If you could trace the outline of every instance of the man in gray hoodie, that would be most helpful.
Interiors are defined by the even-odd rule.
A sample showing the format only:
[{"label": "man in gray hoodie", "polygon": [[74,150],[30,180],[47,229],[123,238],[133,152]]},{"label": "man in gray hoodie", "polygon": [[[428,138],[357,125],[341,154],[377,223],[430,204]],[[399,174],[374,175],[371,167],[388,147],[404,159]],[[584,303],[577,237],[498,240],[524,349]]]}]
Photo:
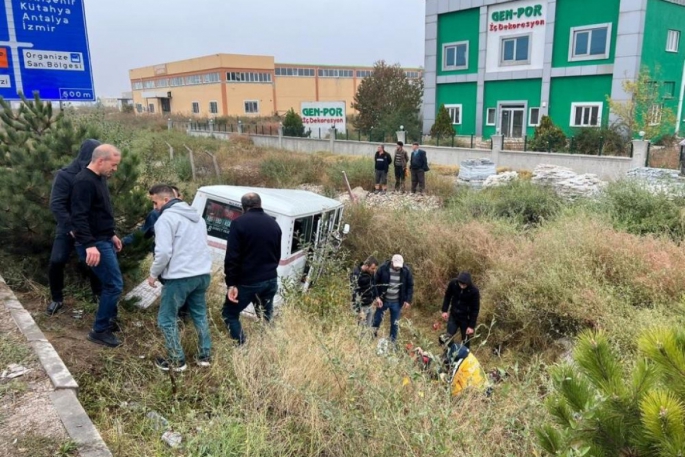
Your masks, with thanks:
[{"label": "man in gray hoodie", "polygon": [[164,280],[158,317],[158,324],[164,336],[169,358],[157,357],[155,364],[162,370],[184,371],[187,367],[184,353],[180,341],[177,319],[179,309],[184,303],[188,303],[190,314],[198,334],[198,352],[196,359],[197,365],[205,367],[210,365],[211,340],[207,317],[206,292],[209,285],[212,261],[207,241],[207,232],[206,223],[195,209],[176,197],[172,188],[167,185],[157,185],[148,190],[154,207],[160,214],[154,226],[155,236],[155,253],[148,280],[149,285],[156,288],[156,280],[162,276]]}]

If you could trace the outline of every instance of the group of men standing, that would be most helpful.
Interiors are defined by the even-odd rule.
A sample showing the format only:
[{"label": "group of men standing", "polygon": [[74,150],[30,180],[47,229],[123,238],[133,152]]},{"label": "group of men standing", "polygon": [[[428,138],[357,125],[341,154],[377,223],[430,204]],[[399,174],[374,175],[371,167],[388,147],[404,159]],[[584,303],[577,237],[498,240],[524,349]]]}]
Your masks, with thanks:
[{"label": "group of men standing", "polygon": [[[53,185],[50,207],[57,221],[57,229],[49,266],[49,277],[52,300],[47,309],[47,315],[53,315],[63,308],[64,268],[74,248],[88,268],[93,296],[98,307],[93,327],[88,336],[89,341],[112,348],[123,344],[115,334],[122,330],[118,316],[118,302],[123,289],[123,280],[117,257],[124,245],[115,232],[115,218],[107,180],[118,168],[123,155],[115,146],[88,139],[82,146],[76,159],[57,173]],[[178,324],[179,310],[185,306],[198,334],[196,361],[199,366],[209,366],[211,358],[211,339],[207,314],[206,293],[210,283],[212,260],[207,241],[207,226],[199,212],[181,199],[177,188],[162,183],[148,189],[154,210],[146,218],[145,237],[155,236],[154,258],[148,279],[150,287],[157,287],[157,281],[163,284],[157,323],[164,337],[167,357],[156,357],[155,364],[162,370],[184,371],[187,367],[185,354],[181,345]],[[222,316],[232,338],[239,344],[246,342],[239,318],[240,313],[251,303],[262,317],[270,322],[273,312],[273,300],[277,290],[277,269],[281,254],[281,230],[277,223],[262,211],[259,194],[249,193],[242,197],[243,215],[233,222],[228,238],[225,265],[227,291]]]},{"label": "group of men standing", "polygon": [[415,141],[412,145],[412,151],[410,155],[404,148],[403,141],[398,141],[393,157],[385,149],[385,145],[379,145],[374,156],[375,177],[374,193],[380,193],[385,194],[387,191],[387,181],[391,165],[394,169],[395,183],[395,192],[405,192],[404,182],[407,176],[411,174],[411,192],[414,193],[418,192],[422,194],[425,189],[425,173],[429,170],[426,153],[425,151],[419,148],[419,144]]},{"label": "group of men standing", "polygon": [[[381,265],[375,257],[370,256],[362,263],[355,267],[351,276],[352,296],[352,306],[360,324],[371,329],[375,337],[382,322],[385,311],[390,310],[390,328],[389,337],[392,342],[397,340],[401,310],[410,308],[413,297],[414,287],[414,279],[411,271],[400,254],[394,254],[392,258]],[[447,333],[451,339],[459,329],[462,343],[468,348],[475,333],[480,306],[480,294],[478,289],[473,283],[470,273],[462,272],[448,283],[445,293],[442,308],[442,317],[447,323]]]}]

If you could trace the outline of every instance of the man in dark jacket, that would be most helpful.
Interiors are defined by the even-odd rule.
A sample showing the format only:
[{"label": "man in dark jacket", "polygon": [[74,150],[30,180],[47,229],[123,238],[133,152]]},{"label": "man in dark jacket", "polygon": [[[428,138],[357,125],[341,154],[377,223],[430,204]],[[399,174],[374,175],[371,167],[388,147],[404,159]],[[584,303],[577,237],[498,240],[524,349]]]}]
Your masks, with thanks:
[{"label": "man in dark jacket", "polygon": [[[57,223],[56,233],[50,258],[48,274],[52,301],[47,308],[46,313],[51,316],[60,310],[63,306],[64,270],[74,248],[73,226],[71,219],[71,193],[76,175],[90,163],[93,150],[102,143],[96,140],[88,139],[82,143],[77,157],[67,166],[58,171],[53,182],[50,200],[50,209]],[[87,269],[90,279],[91,289],[95,301],[101,293],[101,284],[92,270]]]},{"label": "man in dark jacket", "polygon": [[375,194],[380,192],[385,193],[387,190],[387,177],[392,158],[388,152],[386,152],[383,145],[379,145],[374,157],[375,167]]},{"label": "man in dark jacket", "polygon": [[421,194],[425,189],[425,172],[429,171],[426,153],[424,150],[420,149],[418,142],[414,142],[412,146],[412,151],[410,161],[411,183],[411,189],[412,193],[416,193],[417,187]]},{"label": "man in dark jacket", "polygon": [[412,274],[409,268],[404,265],[404,261],[401,255],[397,254],[392,257],[391,261],[385,262],[378,270],[375,277],[378,297],[376,301],[377,308],[375,312],[373,325],[375,335],[382,322],[384,312],[389,309],[391,317],[390,332],[390,339],[394,342],[397,337],[401,312],[402,308],[410,308],[413,295],[414,284]]},{"label": "man in dark jacket", "polygon": [[232,222],[227,240],[227,246],[225,260],[225,280],[228,287],[227,296],[222,312],[222,316],[232,338],[239,344],[244,344],[245,338],[239,318],[241,312],[252,302],[258,316],[263,317],[268,323],[273,317],[273,299],[278,290],[278,277],[277,270],[281,256],[281,244],[282,232],[277,222],[262,210],[260,196],[255,193],[247,193],[241,199],[241,204],[245,213]]},{"label": "man in dark jacket", "polygon": [[359,319],[359,323],[371,328],[373,319],[372,306],[378,297],[374,277],[379,263],[375,257],[369,256],[366,261],[355,268],[352,274],[353,300],[353,308]]},{"label": "man in dark jacket", "polygon": [[110,347],[118,347],[121,343],[111,332],[119,325],[116,323],[118,299],[124,287],[116,253],[122,250],[122,242],[115,234],[115,223],[111,199],[107,185],[107,179],[116,171],[121,159],[121,152],[113,145],[103,144],[94,149],[90,164],[76,176],[71,195],[71,210],[73,230],[78,254],[100,279],[103,288],[93,328],[87,338],[92,342]]},{"label": "man in dark jacket", "polygon": [[480,305],[480,298],[479,289],[473,285],[471,275],[467,272],[463,272],[458,275],[458,277],[450,281],[447,287],[444,298],[442,309],[442,315],[443,319],[448,321],[447,332],[451,337],[456,334],[457,330],[460,330],[462,341],[465,346],[470,347],[470,341],[474,334],[474,329],[476,328]]}]

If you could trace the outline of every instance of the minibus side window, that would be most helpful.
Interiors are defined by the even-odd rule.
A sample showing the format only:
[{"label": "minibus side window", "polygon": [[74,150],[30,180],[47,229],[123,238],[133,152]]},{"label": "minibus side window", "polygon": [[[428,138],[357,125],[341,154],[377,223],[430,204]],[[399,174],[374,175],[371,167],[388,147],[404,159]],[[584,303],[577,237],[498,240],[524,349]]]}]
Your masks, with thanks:
[{"label": "minibus side window", "polygon": [[304,248],[303,243],[307,243],[311,239],[314,225],[314,217],[311,216],[300,218],[295,220],[294,223],[293,236],[291,242],[291,254],[294,254]]},{"label": "minibus side window", "polygon": [[232,221],[236,219],[243,214],[242,208],[232,204],[221,202],[215,200],[207,199],[202,216],[206,223],[208,236],[227,240]]}]

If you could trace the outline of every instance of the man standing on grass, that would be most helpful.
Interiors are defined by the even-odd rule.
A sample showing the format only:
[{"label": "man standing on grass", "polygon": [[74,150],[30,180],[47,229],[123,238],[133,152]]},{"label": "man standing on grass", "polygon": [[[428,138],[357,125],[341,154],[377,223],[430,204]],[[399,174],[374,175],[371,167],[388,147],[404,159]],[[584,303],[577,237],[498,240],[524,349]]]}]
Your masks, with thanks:
[{"label": "man standing on grass", "polygon": [[159,212],[159,217],[154,226],[155,240],[155,253],[148,280],[150,287],[156,287],[155,282],[161,276],[164,280],[158,317],[158,324],[164,336],[169,357],[157,357],[155,365],[162,370],[184,371],[187,367],[185,356],[180,340],[177,318],[179,310],[186,302],[198,335],[198,353],[196,359],[197,365],[205,367],[210,365],[211,340],[207,316],[206,292],[210,283],[211,255],[207,242],[207,229],[205,221],[196,210],[178,198],[173,188],[167,185],[156,185],[151,188],[149,192],[155,210]]},{"label": "man standing on grass", "polygon": [[258,316],[270,323],[273,313],[273,299],[278,290],[278,277],[277,270],[281,256],[281,244],[282,232],[277,222],[262,210],[260,196],[255,193],[247,193],[240,198],[244,214],[232,222],[227,240],[225,263],[225,272],[227,289],[227,298],[222,309],[222,316],[232,338],[240,345],[244,344],[245,337],[239,318],[241,313],[251,302]]},{"label": "man standing on grass", "polygon": [[411,180],[411,189],[412,193],[416,193],[417,187],[420,194],[425,190],[425,172],[429,171],[426,153],[425,151],[419,148],[419,143],[415,141],[412,145],[412,150],[410,162]]},{"label": "man standing on grass", "polygon": [[123,281],[116,254],[122,249],[122,242],[115,234],[115,224],[111,199],[107,185],[107,179],[116,171],[121,159],[121,153],[114,145],[103,144],[94,149],[90,164],[75,176],[71,197],[71,217],[77,253],[81,259],[92,269],[103,285],[94,326],[87,338],[92,342],[110,347],[118,347],[121,343],[112,332],[120,330],[117,318],[117,303],[123,288]]},{"label": "man standing on grass", "polygon": [[395,192],[404,192],[404,188],[405,174],[407,170],[409,159],[407,152],[403,147],[403,142],[398,140],[396,150],[394,154],[395,187]]},{"label": "man standing on grass", "polygon": [[374,193],[382,192],[384,195],[387,190],[387,177],[390,164],[392,161],[390,154],[386,152],[383,145],[379,145],[374,157],[375,165],[375,188]]},{"label": "man standing on grass", "polygon": [[473,337],[477,322],[480,306],[480,298],[479,289],[473,285],[471,275],[467,272],[463,272],[456,278],[450,281],[447,287],[444,298],[442,309],[442,318],[448,322],[447,331],[450,337],[454,336],[458,330],[460,330],[462,342],[466,347],[470,347],[470,341]]},{"label": "man standing on grass", "polygon": [[377,308],[375,312],[373,324],[375,336],[382,322],[383,317],[385,310],[390,310],[391,321],[390,324],[390,340],[394,343],[398,335],[399,323],[402,309],[410,307],[413,296],[414,283],[411,271],[404,263],[403,256],[396,254],[388,261],[381,266],[376,273],[376,285],[378,293],[378,297],[376,301]]},{"label": "man standing on grass", "polygon": [[[58,312],[63,306],[64,272],[67,263],[75,246],[71,216],[71,194],[76,175],[90,164],[93,152],[101,143],[93,139],[88,139],[83,142],[80,148],[78,156],[66,167],[57,172],[52,187],[50,199],[50,209],[57,222],[56,233],[52,248],[48,273],[51,297],[51,301],[46,310],[47,315],[51,316]],[[93,300],[96,304],[101,293],[101,285],[99,280],[92,270],[87,268],[90,281]]]},{"label": "man standing on grass", "polygon": [[373,311],[373,305],[377,298],[377,291],[374,277],[378,267],[378,262],[374,256],[369,256],[366,261],[355,268],[352,274],[353,300],[353,309],[358,318],[359,324],[368,327],[372,327]]}]

